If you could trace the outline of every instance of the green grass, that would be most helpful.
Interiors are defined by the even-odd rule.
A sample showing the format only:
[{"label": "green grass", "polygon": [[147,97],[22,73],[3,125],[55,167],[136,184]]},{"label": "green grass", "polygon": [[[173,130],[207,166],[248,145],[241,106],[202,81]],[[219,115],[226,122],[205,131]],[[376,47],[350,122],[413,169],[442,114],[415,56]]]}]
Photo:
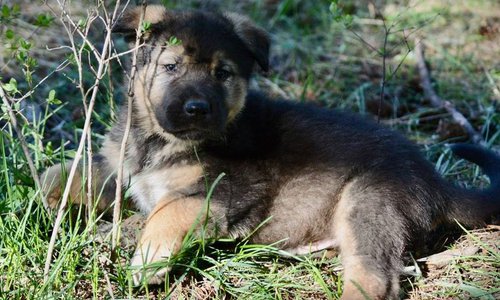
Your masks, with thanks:
[{"label": "green grass", "polygon": [[[162,298],[167,296],[177,299],[317,299],[338,298],[342,287],[339,258],[286,257],[274,247],[227,240],[219,241],[187,239],[181,255],[168,262],[175,266],[168,282],[159,287],[133,287],[128,262],[133,251],[133,242],[124,238],[123,245],[113,254],[110,250],[109,239],[103,242],[102,233],[109,225],[94,213],[86,223],[67,214],[59,233],[48,280],[44,280],[43,270],[54,219],[43,207],[19,140],[3,104],[0,116],[0,287],[0,299]],[[436,92],[443,98],[453,102],[493,148],[500,148],[500,94],[499,29],[500,5],[495,0],[469,1],[424,0],[419,2],[389,1],[379,8],[396,33],[389,35],[387,56],[388,76],[399,66],[398,71],[388,78],[381,122],[400,131],[422,146],[422,151],[443,175],[466,186],[484,187],[489,183],[477,167],[454,158],[445,144],[466,140],[460,130],[454,132],[450,115],[442,110],[431,107],[420,88],[413,54],[407,47],[413,48],[415,35],[425,37],[426,55]],[[256,76],[254,84],[271,94],[372,115],[378,107],[382,74],[382,56],[365,43],[380,51],[384,36],[382,23],[365,1],[340,1],[344,12],[356,16],[349,30],[333,20],[329,8],[330,1],[241,1],[220,1],[220,7],[245,13],[271,32],[273,40],[272,71],[266,77]],[[12,97],[22,97],[47,75],[51,74],[32,94],[14,105],[23,134],[38,172],[53,164],[73,157],[83,127],[82,98],[77,86],[78,76],[73,57],[65,50],[46,50],[70,43],[59,22],[43,16],[52,16],[47,6],[27,0],[3,2],[0,17],[0,79],[3,84],[15,78],[18,84],[8,94]],[[480,297],[487,299],[499,298],[498,230],[467,233],[454,247],[474,244],[483,250],[473,256],[460,258],[443,269],[419,278],[409,278],[404,286],[405,297],[413,299]],[[114,120],[116,105],[122,101],[124,90],[121,84],[123,69],[118,63],[112,63],[100,86],[91,134],[94,150],[99,146],[106,130]],[[95,2],[73,2],[74,20],[85,19],[87,11]],[[95,80],[90,65],[95,68],[95,60],[84,61],[83,84],[88,89]],[[201,7],[207,2],[193,1],[163,1],[170,7]],[[102,37],[102,29],[96,29],[91,34],[91,41],[98,42]],[[54,71],[66,58],[70,63],[64,69]],[[117,39],[115,46],[123,51],[125,44]]]}]

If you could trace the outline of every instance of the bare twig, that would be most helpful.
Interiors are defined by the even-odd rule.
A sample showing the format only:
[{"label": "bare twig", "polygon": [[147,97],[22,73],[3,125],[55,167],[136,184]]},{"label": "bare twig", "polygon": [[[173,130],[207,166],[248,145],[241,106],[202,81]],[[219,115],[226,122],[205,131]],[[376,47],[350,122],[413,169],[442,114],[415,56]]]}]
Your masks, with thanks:
[{"label": "bare twig", "polygon": [[87,200],[86,205],[87,203],[87,217],[88,223],[92,223],[90,221],[92,216],[93,208],[93,189],[92,185],[93,181],[92,166],[93,161],[92,152],[91,136],[90,131],[88,135],[87,133],[87,196]]},{"label": "bare twig", "polygon": [[113,288],[107,271],[105,266],[102,262],[100,263],[103,273],[106,283],[106,287],[108,294],[112,300],[115,300],[116,298],[114,295]]},{"label": "bare twig", "polygon": [[386,74],[387,48],[388,38],[390,34],[390,28],[387,27],[385,20],[386,19],[382,17],[383,23],[384,33],[384,39],[382,52],[382,76],[380,86],[381,86],[380,91],[380,96],[377,114],[377,122],[380,122],[381,117],[381,113],[383,101],[385,97],[386,78]]},{"label": "bare twig", "polygon": [[[29,151],[27,143],[17,122],[17,118],[13,110],[9,100],[8,96],[5,92],[1,84],[0,85],[0,96],[9,114],[10,122],[16,133],[21,145],[24,154],[27,160],[30,171],[33,179],[34,179],[37,189],[41,190],[42,185],[34,163]],[[42,199],[44,196],[42,192]]]},{"label": "bare twig", "polygon": [[50,78],[53,74],[62,70],[68,66],[70,61],[66,59],[61,63],[48,74],[43,78],[39,80],[37,84],[34,86],[26,93],[19,98],[15,98],[11,99],[13,102],[20,102],[29,97],[33,94],[38,87],[45,83],[46,80]]},{"label": "bare twig", "polygon": [[381,51],[376,48],[376,47],[372,45],[368,42],[355,31],[351,29],[349,31],[360,41],[364,44],[371,50],[378,54],[378,55],[382,55]]},{"label": "bare twig", "polygon": [[384,30],[384,38],[383,45],[381,50],[377,50],[377,54],[382,57],[382,71],[380,85],[380,92],[378,108],[377,113],[377,122],[380,122],[381,118],[381,114],[382,106],[385,96],[385,91],[387,80],[387,59],[389,51],[387,48],[389,35],[392,35],[392,30],[396,23],[394,23],[388,27],[385,16],[383,14],[377,7],[373,1],[369,1],[369,8],[374,11],[372,12],[375,17],[378,17],[382,23],[382,26]]},{"label": "bare twig", "polygon": [[383,124],[390,125],[406,125],[410,124],[414,120],[418,120],[419,123],[426,122],[437,120],[439,120],[450,116],[451,115],[447,112],[445,113],[441,113],[433,115],[421,117],[416,117],[413,115],[405,115],[401,117],[384,120],[382,122]]},{"label": "bare twig", "polygon": [[[62,23],[65,30],[69,39],[71,46],[70,48],[73,53],[75,60],[74,60],[77,67],[79,81],[77,86],[78,86],[82,99],[82,101],[86,115],[88,114],[87,95],[84,85],[82,58],[86,43],[82,43],[78,48],[73,35],[75,31],[63,21]],[[87,203],[87,217],[89,221],[91,217],[93,209],[92,192],[92,180],[90,180],[92,177],[92,158],[91,137],[91,133],[87,134]],[[95,12],[93,15],[89,15],[85,24],[84,33],[87,37],[91,25],[97,17]]]},{"label": "bare twig", "polygon": [[122,56],[123,56],[127,55],[131,53],[135,53],[135,52],[137,48],[138,47],[133,47],[135,48],[125,51],[121,52],[109,57],[107,60],[109,61],[114,60]]},{"label": "bare twig", "polygon": [[[368,8],[375,19],[371,24],[382,26],[384,31],[384,38],[382,46],[380,50],[366,41],[363,37],[356,33],[352,28],[348,30],[360,41],[382,58],[382,71],[380,83],[380,88],[379,101],[377,113],[377,121],[381,122],[381,114],[382,106],[385,96],[385,90],[387,85],[393,78],[398,71],[409,54],[412,50],[409,45],[408,40],[409,36],[417,32],[421,29],[421,26],[415,28],[410,26],[410,33],[406,33],[407,28],[398,29],[397,27],[401,23],[400,14],[398,14],[394,21],[388,24],[387,20],[382,11],[377,6],[374,0],[369,0],[368,3],[369,4]],[[392,70],[388,75],[387,68],[387,60],[396,49],[403,44],[407,45],[407,51],[394,70]],[[391,48],[388,48],[389,36],[400,33],[403,33],[403,39]],[[433,18],[429,18],[422,26],[433,20]]]},{"label": "bare twig", "polygon": [[147,1],[143,0],[142,3],[142,7],[139,24],[136,30],[136,39],[133,53],[131,70],[128,88],[128,95],[127,116],[126,125],[121,143],[120,154],[118,165],[116,184],[115,200],[114,204],[113,213],[112,245],[113,251],[119,243],[118,231],[121,215],[122,192],[123,180],[123,165],[125,157],[126,147],[131,126],[133,98],[134,99],[133,91],[134,79],[136,75],[137,67],[137,52],[140,46],[142,34],[141,27],[147,5]]},{"label": "bare twig", "polygon": [[[47,281],[55,243],[58,231],[61,224],[65,209],[67,205],[72,182],[76,173],[78,164],[82,156],[83,150],[87,140],[87,136],[89,133],[93,109],[94,107],[100,81],[107,68],[105,61],[109,54],[109,45],[111,42],[111,24],[106,24],[106,34],[101,53],[97,53],[96,57],[98,60],[98,69],[93,87],[91,88],[92,92],[86,113],[86,117],[79,144],[73,163],[69,173],[67,182],[57,214],[47,252],[44,270],[44,280]],[[63,3],[59,2],[64,17],[69,19],[69,15],[65,10]],[[70,19],[69,21],[78,33],[83,35],[76,25]],[[113,16],[116,16],[120,1],[117,1],[115,7]],[[86,37],[82,37],[83,39],[87,41]]]},{"label": "bare twig", "polygon": [[430,75],[425,62],[423,49],[421,41],[415,41],[415,53],[420,80],[421,85],[424,91],[425,96],[428,98],[433,106],[439,108],[443,108],[450,113],[453,119],[466,130],[471,139],[475,143],[484,145],[486,144],[482,137],[474,128],[470,123],[464,116],[464,115],[457,110],[451,101],[442,99],[437,95],[432,86]]},{"label": "bare twig", "polygon": [[406,52],[402,59],[401,59],[396,67],[391,73],[386,80],[391,81],[392,79],[396,74],[406,59],[409,54],[411,53],[412,49],[409,44],[408,39],[412,34],[416,32],[416,30],[411,32],[410,31],[407,35],[405,29],[402,29],[403,38],[401,42],[396,45],[398,46],[392,47],[394,48],[389,51],[391,52],[396,49],[396,47],[401,45],[404,43],[406,47]]},{"label": "bare twig", "polygon": [[[88,35],[80,30],[78,24],[74,23],[66,9],[65,10],[66,1],[57,0],[57,2],[60,8],[61,8],[61,12],[62,16],[60,16],[61,20],[66,19],[73,29],[74,29],[73,32],[76,32],[83,40],[85,45],[88,46],[93,54],[98,61],[102,60],[101,54],[99,52],[95,47],[92,42],[88,39]],[[44,5],[56,16],[58,15],[54,8],[52,8],[50,4],[46,1],[45,0]]]}]

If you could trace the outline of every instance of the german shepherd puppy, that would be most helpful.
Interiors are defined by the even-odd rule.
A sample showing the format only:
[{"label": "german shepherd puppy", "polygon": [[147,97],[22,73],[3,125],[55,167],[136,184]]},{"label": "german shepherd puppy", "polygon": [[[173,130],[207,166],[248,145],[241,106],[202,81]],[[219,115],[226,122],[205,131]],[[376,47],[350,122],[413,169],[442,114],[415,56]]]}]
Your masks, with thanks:
[{"label": "german shepherd puppy", "polygon": [[[208,225],[209,231],[218,236],[244,237],[255,231],[251,238],[255,243],[277,243],[282,249],[298,254],[333,248],[339,248],[345,269],[342,299],[397,299],[403,252],[407,245],[441,223],[457,221],[471,226],[483,224],[489,216],[498,214],[500,209],[500,157],[487,150],[471,145],[455,145],[452,149],[456,154],[481,166],[492,181],[487,190],[465,190],[444,181],[421,155],[416,147],[399,134],[358,116],[289,101],[273,100],[260,93],[247,89],[254,66],[267,71],[270,41],[267,34],[246,18],[235,14],[219,14],[200,11],[174,12],[159,6],[148,6],[142,16],[152,25],[145,34],[138,54],[137,73],[133,83],[133,117],[124,166],[126,181],[136,207],[149,216],[131,264],[141,269],[135,275],[135,281],[161,282],[168,269],[146,272],[141,266],[167,258],[179,251],[183,237],[201,220]],[[113,179],[105,181],[116,172],[121,142],[126,122],[126,108],[121,118],[111,130],[94,162],[94,183],[105,191],[97,204],[103,210],[110,206],[114,197]],[[55,208],[60,198],[61,166],[53,166],[44,175],[48,207]],[[134,40],[143,8],[139,7],[126,12],[114,29]],[[222,173],[226,174],[216,186],[208,206],[206,200],[206,182],[211,183]],[[72,200],[77,203],[83,201],[79,193],[83,181],[76,178],[72,187]],[[174,36],[181,43],[169,43]]]}]

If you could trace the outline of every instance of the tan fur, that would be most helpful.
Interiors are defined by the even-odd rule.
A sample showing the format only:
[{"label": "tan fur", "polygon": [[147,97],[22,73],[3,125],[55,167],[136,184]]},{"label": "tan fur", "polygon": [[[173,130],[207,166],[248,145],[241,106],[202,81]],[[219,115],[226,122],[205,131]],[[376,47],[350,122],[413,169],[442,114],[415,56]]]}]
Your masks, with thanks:
[{"label": "tan fur", "polygon": [[198,192],[199,191],[190,189],[194,183],[201,179],[202,175],[202,170],[200,166],[187,166],[185,167],[180,167],[166,168],[155,171],[149,172],[135,176],[131,184],[131,192],[139,201],[136,203],[140,204],[139,208],[146,213],[149,209],[149,207],[153,207],[164,197],[178,197],[184,195]]},{"label": "tan fur", "polygon": [[122,23],[131,28],[136,29],[139,27],[139,23],[141,19],[142,14],[143,22],[147,22],[151,24],[155,24],[160,22],[164,20],[166,15],[167,11],[165,7],[161,5],[149,5],[145,7],[139,6],[132,9],[127,10],[125,17],[127,19]]},{"label": "tan fur", "polygon": [[[145,12],[144,16],[144,20],[149,22],[153,24],[163,21],[166,12],[166,8],[163,6],[155,5],[151,5],[153,6],[147,6]],[[142,10],[142,6],[141,8],[137,8],[138,10]],[[139,15],[140,17],[140,12]]]},{"label": "tan fur", "polygon": [[[279,240],[283,240],[280,247],[293,249],[297,247],[308,246],[304,245],[304,241],[312,241],[319,242],[327,239],[331,234],[331,217],[332,213],[331,206],[328,202],[324,202],[324,205],[318,205],[317,199],[327,199],[336,185],[332,185],[327,188],[322,183],[328,178],[328,174],[321,174],[306,171],[298,177],[290,179],[280,190],[274,201],[270,214],[273,217],[268,221],[267,226],[257,233],[255,240],[264,243],[271,243]],[[289,201],[290,198],[300,199],[300,201]],[[284,241],[283,237],[288,237]]]},{"label": "tan fur", "polygon": [[343,262],[345,270],[344,277],[344,285],[341,300],[364,300],[368,299],[375,300],[384,300],[386,293],[386,283],[384,279],[378,275],[374,274],[363,265],[363,261],[352,258],[347,264],[345,260]]},{"label": "tan fur", "polygon": [[[56,165],[52,166],[45,171],[42,176],[42,191],[46,196],[44,205],[48,210],[56,210],[63,195],[66,181],[62,176],[63,172],[61,163]],[[86,190],[87,185],[86,184],[87,181],[82,178],[81,171],[82,171],[79,166],[73,178],[69,193],[69,203],[74,205],[87,204],[88,200]],[[97,205],[98,210],[102,211],[108,207],[109,199],[101,198],[98,202],[92,204]],[[72,165],[72,161],[68,161],[64,173],[68,176]],[[94,198],[99,198],[100,191],[94,191]],[[97,168],[93,168],[93,172],[98,172]],[[93,184],[94,188],[97,185]]]},{"label": "tan fur", "polygon": [[237,78],[232,80],[231,81],[232,86],[230,90],[229,88],[230,96],[227,98],[231,100],[227,104],[229,108],[228,119],[228,123],[232,122],[243,108],[244,106],[245,99],[247,87],[247,82],[239,78]]},{"label": "tan fur", "polygon": [[341,300],[366,300],[368,295],[369,299],[378,300],[383,300],[387,293],[387,281],[382,277],[365,267],[365,261],[363,261],[363,257],[358,255],[357,250],[359,246],[356,236],[352,229],[351,220],[351,213],[355,203],[352,198],[351,188],[357,183],[354,181],[346,184],[343,189],[340,199],[335,208],[334,217],[334,230],[336,239],[339,241],[341,256],[341,260],[344,267],[344,289]]},{"label": "tan fur", "polygon": [[[243,109],[248,87],[247,81],[239,77],[232,77],[225,82],[229,95],[227,98],[226,104],[229,109],[227,120],[227,124],[233,121],[239,112]],[[236,73],[237,71],[237,67],[235,63],[230,60],[226,58],[222,52],[216,52],[212,58],[212,62],[210,67],[213,71],[220,65],[224,65],[229,67],[229,71]]]},{"label": "tan fur", "polygon": [[183,56],[184,49],[181,45],[172,46],[156,47],[151,53],[151,59],[152,63],[148,64],[145,68],[140,69],[134,81],[134,94],[136,101],[135,105],[138,109],[138,116],[135,117],[140,121],[143,128],[151,128],[151,131],[159,134],[169,141],[173,141],[179,144],[180,148],[185,148],[188,143],[181,141],[163,129],[159,124],[154,115],[154,108],[163,101],[167,92],[164,88],[164,84],[173,79],[172,76],[168,76],[162,66],[168,64],[174,64],[179,58],[185,61],[188,59]]},{"label": "tan fur", "polygon": [[[139,101],[135,104],[138,109],[139,116],[137,117],[145,128],[151,128],[152,132],[156,132],[168,140],[177,142],[183,148],[188,147],[187,143],[182,143],[171,134],[166,132],[158,123],[154,115],[154,108],[163,101],[168,91],[163,87],[169,82],[179,76],[183,76],[183,70],[175,76],[167,74],[163,66],[169,64],[179,64],[180,68],[184,65],[199,63],[193,60],[191,56],[185,54],[185,49],[182,45],[168,45],[155,47],[151,52],[151,63],[139,70],[134,82],[134,98]],[[238,76],[231,76],[225,83],[228,93],[227,101],[228,113],[227,122],[229,123],[233,121],[239,112],[243,109],[248,86],[247,81]],[[220,52],[216,52],[213,57],[209,69],[214,70],[221,65],[227,65],[232,73],[237,73],[237,66]]]},{"label": "tan fur", "polygon": [[[62,165],[55,165],[46,170],[42,176],[42,190],[46,196],[44,205],[49,209],[56,209],[61,198],[63,193],[64,189],[62,174]],[[82,180],[81,175],[76,172],[70,190],[70,198],[73,203],[81,203],[82,193]],[[66,167],[65,173],[68,174],[71,164]]]},{"label": "tan fur", "polygon": [[[132,267],[141,267],[150,263],[162,260],[169,259],[172,254],[178,252],[181,246],[183,239],[187,233],[202,226],[205,222],[207,215],[212,215],[217,212],[217,207],[211,203],[210,208],[210,214],[206,211],[209,206],[203,199],[195,198],[170,198],[166,197],[159,202],[151,213],[148,218],[135,254],[131,262]],[[145,277],[149,283],[159,283],[163,281],[166,272],[168,272],[169,268],[164,268],[158,271],[153,271],[141,268],[134,276],[134,280],[136,284],[140,283]]]},{"label": "tan fur", "polygon": [[199,165],[186,165],[188,166],[183,166],[172,168],[169,173],[170,180],[172,185],[177,187],[179,189],[184,189],[188,188],[199,180],[200,180],[203,174],[203,168]]}]

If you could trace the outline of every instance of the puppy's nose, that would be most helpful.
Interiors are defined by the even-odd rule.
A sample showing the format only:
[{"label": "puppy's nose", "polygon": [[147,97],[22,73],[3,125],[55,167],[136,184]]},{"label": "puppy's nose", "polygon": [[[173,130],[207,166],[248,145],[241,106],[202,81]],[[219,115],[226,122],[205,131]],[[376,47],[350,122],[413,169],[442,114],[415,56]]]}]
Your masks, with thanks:
[{"label": "puppy's nose", "polygon": [[197,116],[204,116],[210,113],[210,107],[209,103],[205,100],[197,99],[192,99],[187,101],[186,101],[184,105],[184,111],[187,115],[192,117]]}]

